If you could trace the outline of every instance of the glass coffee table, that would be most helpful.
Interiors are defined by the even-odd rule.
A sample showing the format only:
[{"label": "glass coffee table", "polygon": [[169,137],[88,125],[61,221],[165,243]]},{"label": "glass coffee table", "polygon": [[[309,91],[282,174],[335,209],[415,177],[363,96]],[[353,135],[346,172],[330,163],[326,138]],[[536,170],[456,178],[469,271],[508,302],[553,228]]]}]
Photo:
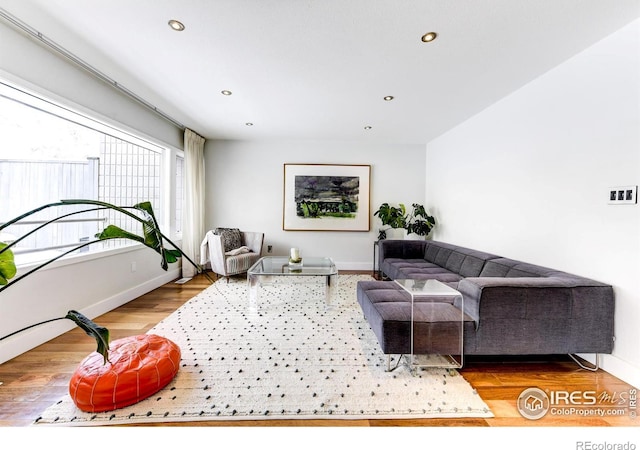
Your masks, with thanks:
[{"label": "glass coffee table", "polygon": [[247,271],[247,278],[249,290],[249,307],[250,311],[258,311],[259,307],[259,296],[261,284],[267,284],[275,278],[294,281],[301,277],[324,277],[325,300],[327,308],[331,307],[337,289],[338,277],[338,271],[335,264],[331,258],[327,257],[308,257],[303,259],[301,264],[289,264],[289,257],[281,256],[267,256],[260,259]]},{"label": "glass coffee table", "polygon": [[398,279],[394,281],[410,294],[411,300],[410,335],[410,353],[407,357],[410,370],[415,373],[416,369],[428,367],[461,368],[464,362],[463,339],[464,322],[471,320],[464,312],[464,300],[461,293],[446,284],[436,280]]}]

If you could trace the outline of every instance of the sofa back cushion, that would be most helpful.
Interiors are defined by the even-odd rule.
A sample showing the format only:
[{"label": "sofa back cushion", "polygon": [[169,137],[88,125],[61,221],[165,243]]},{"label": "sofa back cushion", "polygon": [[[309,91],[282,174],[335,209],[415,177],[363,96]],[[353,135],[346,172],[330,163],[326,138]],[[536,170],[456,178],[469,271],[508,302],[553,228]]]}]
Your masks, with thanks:
[{"label": "sofa back cushion", "polygon": [[436,256],[434,263],[442,267],[446,268],[447,262],[449,259],[451,255],[452,251],[452,249],[446,248],[440,248]]},{"label": "sofa back cushion", "polygon": [[431,262],[447,269],[464,277],[475,277],[479,276],[485,264],[489,260],[499,258],[495,255],[436,241],[427,241],[425,252],[425,260]]},{"label": "sofa back cushion", "polygon": [[480,277],[504,277],[508,278],[523,277],[547,277],[552,276],[558,273],[558,271],[544,267],[505,258],[498,258],[486,262],[480,275]]},{"label": "sofa back cushion", "polygon": [[481,255],[473,255],[469,254],[464,256],[464,260],[458,273],[464,277],[478,277],[480,274],[487,261],[487,259]]},{"label": "sofa back cushion", "polygon": [[448,244],[432,241],[427,241],[425,246],[425,250],[424,259],[429,262],[435,263],[438,253],[443,246],[448,246]]}]

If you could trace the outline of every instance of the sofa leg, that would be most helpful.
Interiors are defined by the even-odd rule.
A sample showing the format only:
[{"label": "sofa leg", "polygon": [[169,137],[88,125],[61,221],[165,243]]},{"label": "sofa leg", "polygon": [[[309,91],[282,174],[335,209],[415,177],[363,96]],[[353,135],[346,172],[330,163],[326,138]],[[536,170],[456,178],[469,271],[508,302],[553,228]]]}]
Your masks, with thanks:
[{"label": "sofa leg", "polygon": [[568,354],[571,359],[580,367],[583,369],[594,372],[598,370],[599,366],[600,354],[596,353],[595,356],[595,365],[586,365],[582,363],[579,359],[572,354]]}]

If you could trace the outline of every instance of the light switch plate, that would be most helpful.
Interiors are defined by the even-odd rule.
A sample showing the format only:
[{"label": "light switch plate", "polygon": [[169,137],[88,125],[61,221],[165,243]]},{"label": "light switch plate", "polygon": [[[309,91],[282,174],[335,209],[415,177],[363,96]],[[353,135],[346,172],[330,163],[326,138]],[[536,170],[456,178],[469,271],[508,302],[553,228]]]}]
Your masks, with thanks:
[{"label": "light switch plate", "polygon": [[618,186],[616,187],[610,187],[608,196],[609,198],[608,203],[617,205],[624,204],[637,204],[637,196],[638,186]]}]

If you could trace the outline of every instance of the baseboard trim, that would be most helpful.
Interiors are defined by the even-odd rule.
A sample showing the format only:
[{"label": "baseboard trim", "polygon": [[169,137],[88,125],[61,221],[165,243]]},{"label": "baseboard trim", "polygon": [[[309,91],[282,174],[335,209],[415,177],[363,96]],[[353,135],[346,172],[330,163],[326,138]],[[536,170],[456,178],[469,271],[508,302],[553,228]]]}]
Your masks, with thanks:
[{"label": "baseboard trim", "polygon": [[[615,376],[625,382],[635,387],[640,387],[640,368],[618,357],[614,354],[600,354],[600,368],[605,371]],[[579,354],[578,356],[593,364],[594,362],[594,355],[590,354],[589,355]]]},{"label": "baseboard trim", "polygon": [[[72,329],[77,326],[70,321],[56,321],[40,327],[36,327],[6,339],[0,343],[0,364],[10,360]],[[180,267],[163,273],[159,276],[96,303],[79,311],[91,319],[93,319],[130,301],[180,277]]]}]

